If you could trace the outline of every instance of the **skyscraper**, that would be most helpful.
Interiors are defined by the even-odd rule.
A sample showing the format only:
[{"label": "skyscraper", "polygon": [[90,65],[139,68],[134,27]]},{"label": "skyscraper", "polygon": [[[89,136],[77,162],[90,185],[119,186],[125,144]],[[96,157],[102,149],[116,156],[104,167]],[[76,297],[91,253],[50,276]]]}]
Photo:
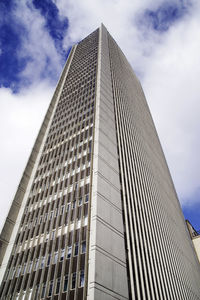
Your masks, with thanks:
[{"label": "skyscraper", "polygon": [[96,299],[168,299],[200,299],[200,266],[193,248],[170,175],[149,110],[141,86],[124,55],[103,25],[72,48],[46,115],[1,234],[1,299]]}]

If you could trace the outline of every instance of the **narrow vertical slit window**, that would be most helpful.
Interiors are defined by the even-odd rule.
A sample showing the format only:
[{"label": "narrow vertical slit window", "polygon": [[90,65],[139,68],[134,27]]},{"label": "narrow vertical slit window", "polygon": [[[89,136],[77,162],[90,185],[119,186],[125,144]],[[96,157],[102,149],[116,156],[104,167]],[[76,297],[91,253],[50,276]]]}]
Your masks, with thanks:
[{"label": "narrow vertical slit window", "polygon": [[71,257],[72,247],[73,246],[68,246],[67,253],[67,258],[70,258]]},{"label": "narrow vertical slit window", "polygon": [[74,249],[74,256],[77,256],[78,254],[79,246],[78,241],[76,244],[75,242]]},{"label": "narrow vertical slit window", "polygon": [[82,241],[81,248],[81,252],[82,254],[86,252],[86,241]]},{"label": "narrow vertical slit window", "polygon": [[68,275],[65,275],[64,280],[63,288],[63,292],[66,292],[68,287]]},{"label": "narrow vertical slit window", "polygon": [[73,274],[72,272],[71,283],[71,289],[75,289],[76,283],[76,272],[74,272]]},{"label": "narrow vertical slit window", "polygon": [[60,276],[57,280],[56,289],[56,294],[59,294],[60,288],[60,284],[61,280]]},{"label": "narrow vertical slit window", "polygon": [[46,286],[46,283],[43,283],[42,287],[41,296],[42,300],[45,296]]},{"label": "narrow vertical slit window", "polygon": [[79,287],[83,287],[84,285],[84,270],[82,270],[80,271],[79,282]]},{"label": "narrow vertical slit window", "polygon": [[53,280],[51,280],[49,284],[49,288],[48,297],[52,296],[53,288]]}]

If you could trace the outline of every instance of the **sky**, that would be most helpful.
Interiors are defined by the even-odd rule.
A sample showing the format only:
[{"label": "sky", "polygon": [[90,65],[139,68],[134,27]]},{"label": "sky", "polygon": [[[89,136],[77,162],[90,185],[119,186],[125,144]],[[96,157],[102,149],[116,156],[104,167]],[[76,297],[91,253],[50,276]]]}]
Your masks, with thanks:
[{"label": "sky", "polygon": [[196,231],[200,229],[200,108],[200,86],[199,82],[200,74],[200,2],[196,0],[192,1],[186,0],[134,0],[25,0],[21,1],[13,0],[0,0],[0,138],[1,142],[0,153],[0,230],[4,222],[35,140],[71,46],[82,39],[96,29],[103,22],[128,59],[141,82],[151,111],[185,217],[190,220]]}]

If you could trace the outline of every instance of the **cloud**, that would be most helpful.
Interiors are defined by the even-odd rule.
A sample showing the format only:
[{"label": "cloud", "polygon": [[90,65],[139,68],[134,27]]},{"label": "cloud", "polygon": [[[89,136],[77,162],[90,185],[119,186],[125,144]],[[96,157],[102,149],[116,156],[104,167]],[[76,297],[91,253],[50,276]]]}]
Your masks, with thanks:
[{"label": "cloud", "polygon": [[48,30],[49,33],[53,39],[56,48],[58,52],[63,52],[62,43],[62,41],[65,35],[66,35],[66,31],[68,27],[68,20],[65,16],[64,18],[60,16],[59,11],[57,7],[52,1],[46,0],[41,1],[33,0],[33,6],[40,11],[41,15],[44,17],[45,21],[45,26]]},{"label": "cloud", "polygon": [[1,158],[0,163],[1,177],[0,175],[1,204],[1,209],[0,228],[8,211],[23,172],[29,156],[43,119],[45,113],[53,93],[53,89],[48,82],[42,82],[42,83],[29,87],[29,89],[22,89],[20,93],[14,94],[11,89],[5,88],[0,88],[0,109],[1,113],[0,124],[0,138],[1,142],[0,153]]},{"label": "cloud", "polygon": [[175,185],[183,205],[189,205],[189,201],[200,201],[195,195],[200,186],[200,156],[199,158],[200,142],[199,138],[200,130],[200,104],[199,100],[200,88],[199,84],[200,68],[200,60],[199,56],[200,46],[200,42],[197,38],[200,26],[200,22],[198,14],[195,9],[191,16],[186,17],[170,30],[160,46],[155,49],[149,60],[147,61],[145,66],[143,84],[160,137],[175,183]]},{"label": "cloud", "polygon": [[46,78],[51,79],[54,84],[57,80],[61,69],[66,59],[66,51],[63,50],[62,43],[67,27],[67,19],[59,16],[58,10],[54,4],[50,5],[51,1],[48,1],[48,7],[43,1],[43,5],[37,5],[33,5],[32,1],[28,0],[26,1],[13,1],[12,5],[2,4],[0,5],[1,10],[0,15],[1,19],[0,24],[0,45],[2,52],[0,59],[0,86],[9,87],[16,92],[22,87],[30,85],[35,82]]},{"label": "cloud", "polygon": [[63,64],[62,58],[60,54],[57,50],[55,46],[54,41],[50,35],[48,30],[46,26],[45,18],[41,14],[39,10],[34,8],[34,7],[31,3],[22,1],[18,3],[17,8],[15,11],[15,16],[20,19],[24,27],[28,29],[27,35],[23,36],[22,39],[23,46],[17,56],[24,57],[29,57],[30,59],[26,65],[25,69],[21,73],[20,75],[22,79],[29,80],[31,83],[40,80],[44,78],[50,78],[54,80],[57,80],[60,70]]},{"label": "cloud", "polygon": [[161,32],[166,31],[175,23],[180,19],[183,18],[184,15],[188,13],[189,8],[192,6],[191,2],[176,1],[177,2],[165,2],[158,6],[157,9],[151,10],[153,9],[147,9],[143,11],[143,12],[138,19],[138,22],[139,26],[144,28],[147,27],[147,31],[149,31],[149,28],[153,29],[153,30]]}]

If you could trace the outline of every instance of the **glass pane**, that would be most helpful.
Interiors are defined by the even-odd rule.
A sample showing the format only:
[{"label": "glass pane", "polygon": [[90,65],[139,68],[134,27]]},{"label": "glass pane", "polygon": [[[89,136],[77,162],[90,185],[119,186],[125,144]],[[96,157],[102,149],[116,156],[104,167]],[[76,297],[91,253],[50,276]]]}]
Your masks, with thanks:
[{"label": "glass pane", "polygon": [[79,286],[82,287],[84,286],[84,272],[83,269],[80,273],[80,279]]},{"label": "glass pane", "polygon": [[56,290],[56,294],[58,294],[60,289],[60,278],[58,278],[57,281]]},{"label": "glass pane", "polygon": [[76,281],[76,273],[73,273],[72,276],[71,289],[75,289]]},{"label": "glass pane", "polygon": [[66,292],[67,291],[68,283],[68,276],[67,274],[64,278],[64,283],[63,292]]},{"label": "glass pane", "polygon": [[83,241],[82,244],[82,253],[85,253],[86,251],[86,241]]}]

